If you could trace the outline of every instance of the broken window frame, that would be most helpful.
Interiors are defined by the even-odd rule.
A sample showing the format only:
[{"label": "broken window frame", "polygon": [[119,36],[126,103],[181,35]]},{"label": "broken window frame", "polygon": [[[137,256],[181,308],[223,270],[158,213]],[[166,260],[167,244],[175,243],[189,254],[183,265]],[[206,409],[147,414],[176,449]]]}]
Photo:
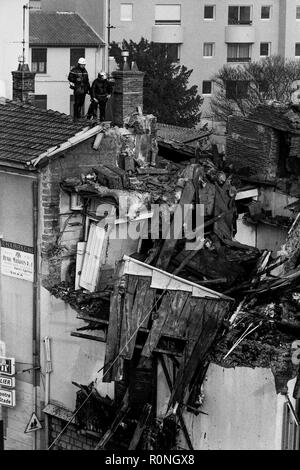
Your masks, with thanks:
[{"label": "broken window frame", "polygon": [[47,48],[35,47],[33,47],[31,53],[31,68],[32,72],[39,74],[46,74],[47,72]]},{"label": "broken window frame", "polygon": [[[230,5],[228,8],[228,25],[251,25],[252,23],[252,7],[249,5]],[[245,18],[242,17],[245,16]]]},{"label": "broken window frame", "polygon": [[250,43],[228,43],[227,46],[227,62],[250,62],[251,60],[251,48],[252,44]]}]

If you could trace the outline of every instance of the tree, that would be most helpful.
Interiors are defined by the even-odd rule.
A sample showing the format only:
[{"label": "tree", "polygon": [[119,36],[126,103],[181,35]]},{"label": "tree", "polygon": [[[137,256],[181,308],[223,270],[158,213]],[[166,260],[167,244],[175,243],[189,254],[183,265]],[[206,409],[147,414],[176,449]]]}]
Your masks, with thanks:
[{"label": "tree", "polygon": [[271,56],[256,62],[251,62],[238,66],[233,66],[225,65],[213,78],[215,85],[215,93],[211,101],[211,107],[214,117],[222,121],[226,121],[228,116],[232,114],[247,116],[257,105],[266,103],[272,101],[276,101],[285,104],[292,102],[292,95],[297,89],[295,82],[300,79],[300,61],[286,60],[280,56]]},{"label": "tree", "polygon": [[[142,38],[139,43],[124,40],[122,46],[123,50],[129,51],[129,62],[135,61],[140,71],[145,72],[144,85],[144,112],[153,114],[158,117],[158,122],[182,126],[193,127],[200,122],[201,116],[200,108],[203,101],[202,97],[198,95],[198,87],[195,85],[189,87],[189,81],[192,71],[173,62],[174,58],[168,53],[167,45],[154,43]],[[120,67],[122,63],[121,50],[117,43],[111,43],[111,53]]]}]

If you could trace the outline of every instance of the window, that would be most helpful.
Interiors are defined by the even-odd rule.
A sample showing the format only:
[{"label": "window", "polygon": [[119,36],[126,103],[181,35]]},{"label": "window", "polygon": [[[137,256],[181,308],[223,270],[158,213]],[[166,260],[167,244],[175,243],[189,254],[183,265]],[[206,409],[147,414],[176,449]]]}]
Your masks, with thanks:
[{"label": "window", "polygon": [[271,6],[262,6],[261,9],[261,19],[270,19],[271,15]]},{"label": "window", "polygon": [[296,19],[299,20],[300,20],[300,6],[299,4],[296,8]]},{"label": "window", "polygon": [[204,95],[208,95],[212,94],[212,81],[203,81],[202,84],[202,94]]},{"label": "window", "polygon": [[212,57],[214,54],[214,48],[215,44],[213,43],[204,43],[203,48],[203,56],[206,57]]},{"label": "window", "polygon": [[47,73],[47,48],[32,48],[32,72],[39,73]]},{"label": "window", "polygon": [[226,98],[231,99],[243,99],[247,97],[248,93],[249,82],[247,81],[243,81],[237,80],[239,81],[227,81],[226,84]]},{"label": "window", "polygon": [[78,64],[78,60],[82,57],[85,58],[85,48],[71,48],[70,51],[70,66],[71,68],[76,66]]},{"label": "window", "polygon": [[133,19],[133,4],[131,3],[124,3],[120,5],[120,20],[123,21],[132,21]]},{"label": "window", "polygon": [[160,5],[156,5],[155,8],[155,24],[159,25],[160,24],[181,24],[181,5],[177,4],[170,4],[168,5],[162,4]]},{"label": "window", "polygon": [[209,20],[211,20],[215,19],[215,5],[205,5],[204,8],[204,19]]},{"label": "window", "polygon": [[270,43],[266,42],[262,42],[261,44],[260,42],[260,56],[265,57],[270,55]]},{"label": "window", "polygon": [[295,56],[298,56],[296,57],[300,56],[300,43],[296,43],[295,46]]},{"label": "window", "polygon": [[229,25],[240,24],[250,24],[252,23],[251,18],[251,7],[249,6],[229,6],[228,13],[228,23]]},{"label": "window", "polygon": [[227,58],[227,62],[250,62],[251,60],[251,44],[247,43],[242,43],[234,44],[236,43],[234,43],[228,44]]},{"label": "window", "polygon": [[34,103],[35,107],[42,109],[47,109],[47,95],[35,95],[35,99]]},{"label": "window", "polygon": [[178,62],[180,58],[180,49],[179,44],[168,43],[162,44],[159,44],[159,46],[161,50],[165,55],[166,58],[170,59],[174,62]]}]

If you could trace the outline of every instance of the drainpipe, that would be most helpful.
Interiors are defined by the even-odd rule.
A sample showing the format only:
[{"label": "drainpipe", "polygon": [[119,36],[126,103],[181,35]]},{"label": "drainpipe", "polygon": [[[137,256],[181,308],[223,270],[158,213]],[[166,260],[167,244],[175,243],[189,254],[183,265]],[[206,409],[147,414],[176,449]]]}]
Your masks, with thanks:
[{"label": "drainpipe", "polygon": [[[45,352],[45,406],[47,406],[50,402],[50,374],[52,371],[51,348],[50,338],[48,336],[44,338]],[[47,414],[45,414],[45,436],[46,448],[48,448],[50,442],[49,441],[49,419]]]},{"label": "drainpipe", "polygon": [[[33,403],[34,411],[38,416],[38,388],[40,384],[40,359],[39,330],[39,289],[38,285],[39,273],[39,269],[38,236],[38,205],[39,201],[38,192],[38,182],[34,181],[32,186],[33,196],[33,238],[34,260],[34,271],[33,294],[33,317],[32,340],[33,364]],[[37,432],[34,432],[33,445],[35,451],[37,448]]]},{"label": "drainpipe", "polygon": [[[5,348],[5,344],[3,340],[2,342],[2,286],[1,265],[1,258],[0,260],[0,356],[4,356],[4,358],[6,354]],[[4,427],[3,414],[2,407],[0,404],[0,451],[4,451]],[[3,236],[4,235],[0,234],[0,254],[1,252],[1,244]]]}]

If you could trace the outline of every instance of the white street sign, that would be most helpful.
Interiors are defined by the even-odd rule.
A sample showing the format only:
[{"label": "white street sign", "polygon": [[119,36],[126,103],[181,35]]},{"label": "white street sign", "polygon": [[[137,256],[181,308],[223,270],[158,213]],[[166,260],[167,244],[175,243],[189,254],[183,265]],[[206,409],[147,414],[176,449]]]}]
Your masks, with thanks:
[{"label": "white street sign", "polygon": [[0,390],[0,405],[9,407],[13,407],[16,405],[15,394],[15,390],[2,390],[4,389]]}]

